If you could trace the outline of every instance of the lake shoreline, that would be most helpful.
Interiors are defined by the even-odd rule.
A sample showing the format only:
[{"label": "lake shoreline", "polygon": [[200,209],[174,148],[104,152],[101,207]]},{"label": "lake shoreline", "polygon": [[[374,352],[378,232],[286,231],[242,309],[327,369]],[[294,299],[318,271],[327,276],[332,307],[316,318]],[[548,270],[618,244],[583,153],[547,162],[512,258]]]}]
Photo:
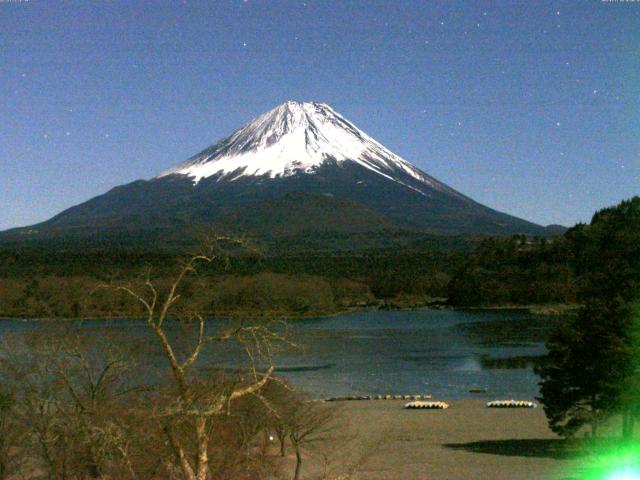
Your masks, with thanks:
[{"label": "lake shoreline", "polygon": [[[534,315],[562,315],[575,313],[581,305],[571,304],[512,305],[466,306],[458,306],[435,304],[426,304],[421,306],[409,307],[391,307],[384,305],[346,308],[338,311],[322,313],[314,313],[306,315],[278,314],[260,316],[252,315],[207,315],[207,320],[216,319],[232,320],[237,319],[253,319],[257,321],[274,320],[302,320],[328,318],[355,313],[374,311],[405,312],[417,311],[442,310],[489,312],[494,311],[515,311],[528,312]],[[66,321],[113,320],[135,320],[143,321],[147,318],[143,316],[115,316],[107,318],[94,316],[78,317],[13,317],[0,315],[0,321],[41,322]]]}]

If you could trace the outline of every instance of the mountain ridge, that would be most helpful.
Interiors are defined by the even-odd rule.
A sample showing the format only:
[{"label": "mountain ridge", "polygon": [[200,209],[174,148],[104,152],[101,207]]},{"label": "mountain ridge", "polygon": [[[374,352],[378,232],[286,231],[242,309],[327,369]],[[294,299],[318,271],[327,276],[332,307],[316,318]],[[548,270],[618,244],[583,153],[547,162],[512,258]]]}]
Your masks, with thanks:
[{"label": "mountain ridge", "polygon": [[[149,180],[139,180],[116,187],[83,203],[70,208],[42,223],[0,233],[0,240],[43,239],[68,235],[86,238],[118,238],[118,232],[143,238],[147,232],[155,232],[148,240],[154,242],[183,237],[195,225],[220,226],[233,217],[237,227],[252,225],[245,233],[274,231],[271,237],[287,237],[287,229],[300,235],[321,230],[326,234],[333,228],[340,236],[350,231],[348,223],[328,215],[332,209],[355,224],[372,232],[379,232],[393,226],[403,230],[442,235],[505,235],[517,233],[545,236],[557,233],[557,226],[550,229],[486,207],[434,178],[392,152],[362,131],[326,104],[289,101],[255,118],[226,137],[174,167]],[[294,203],[296,198],[306,203],[308,218],[301,206]],[[334,203],[321,200],[322,196],[335,199]],[[325,222],[325,226],[314,225],[314,221]],[[308,196],[295,197],[297,192]]]}]

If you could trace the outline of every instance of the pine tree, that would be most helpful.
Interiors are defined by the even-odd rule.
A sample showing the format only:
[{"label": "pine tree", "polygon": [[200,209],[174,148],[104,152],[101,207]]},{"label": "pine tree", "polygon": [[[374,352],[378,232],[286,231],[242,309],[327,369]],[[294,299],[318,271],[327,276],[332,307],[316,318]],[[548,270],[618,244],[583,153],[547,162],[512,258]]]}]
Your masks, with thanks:
[{"label": "pine tree", "polygon": [[573,269],[579,284],[579,290],[583,306],[578,314],[554,331],[547,342],[549,353],[546,362],[536,369],[541,378],[541,397],[550,426],[555,432],[567,436],[574,435],[583,425],[590,425],[595,435],[599,422],[605,417],[617,413],[623,413],[623,435],[632,436],[634,419],[640,412],[640,326],[635,306],[640,298],[640,196],[633,199],[596,213],[589,226],[579,225],[566,234]]}]

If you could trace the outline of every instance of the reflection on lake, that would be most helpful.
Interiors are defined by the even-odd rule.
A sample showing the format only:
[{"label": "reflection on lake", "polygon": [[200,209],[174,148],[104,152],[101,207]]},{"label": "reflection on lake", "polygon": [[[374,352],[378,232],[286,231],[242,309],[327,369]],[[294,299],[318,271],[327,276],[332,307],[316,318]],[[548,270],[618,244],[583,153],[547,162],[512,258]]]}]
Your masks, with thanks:
[{"label": "reflection on lake", "polygon": [[[531,370],[530,361],[512,362],[496,360],[511,357],[534,359],[545,352],[544,339],[547,332],[561,318],[536,316],[520,311],[480,311],[424,310],[420,311],[369,311],[318,319],[297,320],[291,323],[291,333],[303,349],[285,351],[277,354],[275,361],[279,374],[315,397],[378,394],[406,394],[429,393],[435,398],[452,399],[479,396],[468,392],[471,387],[482,387],[488,390],[478,398],[532,398],[538,394],[537,378]],[[85,322],[85,327],[98,335],[105,330],[126,332],[126,337],[133,338],[149,334],[141,321],[93,322]],[[202,362],[210,366],[233,368],[238,367],[238,352],[229,347],[208,353]],[[0,333],[33,328],[38,322],[3,321],[0,325]]]}]

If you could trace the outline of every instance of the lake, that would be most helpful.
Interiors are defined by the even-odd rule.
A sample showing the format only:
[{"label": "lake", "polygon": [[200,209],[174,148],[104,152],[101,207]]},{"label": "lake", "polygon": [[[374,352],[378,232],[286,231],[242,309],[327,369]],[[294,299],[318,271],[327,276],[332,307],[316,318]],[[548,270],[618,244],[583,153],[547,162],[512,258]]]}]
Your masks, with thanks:
[{"label": "lake", "polygon": [[[295,340],[303,348],[277,353],[275,360],[278,373],[315,398],[355,395],[400,394],[431,394],[434,399],[487,398],[516,398],[531,399],[538,394],[537,378],[530,365],[507,369],[508,363],[498,359],[537,356],[545,353],[544,340],[548,331],[561,318],[534,315],[518,310],[474,311],[447,310],[377,311],[373,310],[324,318],[291,321],[291,329]],[[127,331],[127,336],[144,335],[147,331],[141,321],[85,322],[86,327],[100,333],[104,328]],[[206,364],[231,368],[237,365],[235,360],[237,353],[229,349],[219,350],[202,358]],[[32,328],[38,322],[3,321],[0,325],[0,333]],[[487,388],[487,393],[478,394],[468,393],[471,387]]]},{"label": "lake", "polygon": [[[483,311],[421,310],[417,311],[370,311],[314,320],[304,320],[296,323],[297,338],[306,348],[304,353],[282,355],[276,365],[285,366],[283,374],[295,384],[317,397],[377,394],[408,394],[427,393],[436,398],[447,399],[496,397],[513,398],[532,398],[538,394],[538,378],[530,368],[488,368],[486,359],[542,355],[546,352],[544,341],[546,334],[560,318],[536,316],[522,311]],[[468,393],[471,387],[487,388],[487,395]],[[295,365],[316,366],[317,370],[306,368],[296,371]],[[287,370],[286,365],[294,366],[293,371]]]}]

